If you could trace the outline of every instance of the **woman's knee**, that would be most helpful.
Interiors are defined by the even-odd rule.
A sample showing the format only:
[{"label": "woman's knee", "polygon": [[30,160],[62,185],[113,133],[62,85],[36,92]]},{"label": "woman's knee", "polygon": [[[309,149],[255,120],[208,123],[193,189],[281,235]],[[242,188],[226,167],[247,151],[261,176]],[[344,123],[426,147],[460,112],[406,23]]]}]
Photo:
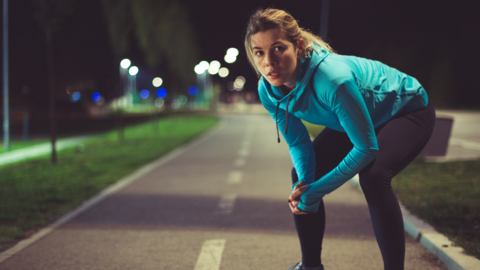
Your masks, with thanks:
[{"label": "woman's knee", "polygon": [[390,170],[383,168],[371,168],[367,167],[359,173],[360,183],[363,188],[375,190],[385,188],[391,188],[391,182],[393,174]]}]

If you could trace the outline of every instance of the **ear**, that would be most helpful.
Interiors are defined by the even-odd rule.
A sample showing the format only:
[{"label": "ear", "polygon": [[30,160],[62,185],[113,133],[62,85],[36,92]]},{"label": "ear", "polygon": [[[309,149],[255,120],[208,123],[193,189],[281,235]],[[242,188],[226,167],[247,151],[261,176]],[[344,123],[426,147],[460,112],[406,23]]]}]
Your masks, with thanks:
[{"label": "ear", "polygon": [[305,49],[305,42],[303,38],[301,39],[300,39],[297,49],[298,49],[297,52],[297,57],[301,57]]}]

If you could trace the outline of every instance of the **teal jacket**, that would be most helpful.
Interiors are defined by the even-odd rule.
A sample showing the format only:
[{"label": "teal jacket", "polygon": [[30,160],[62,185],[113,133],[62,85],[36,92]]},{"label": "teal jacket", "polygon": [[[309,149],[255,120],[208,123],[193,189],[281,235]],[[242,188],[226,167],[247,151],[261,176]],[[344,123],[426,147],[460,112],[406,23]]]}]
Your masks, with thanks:
[{"label": "teal jacket", "polygon": [[[323,196],[335,190],[358,173],[376,157],[378,146],[374,128],[392,119],[396,114],[424,108],[428,105],[427,93],[416,79],[377,61],[356,57],[331,54],[316,46],[319,51],[313,50],[308,57],[300,60],[296,86],[288,95],[284,95],[280,87],[271,86],[263,76],[259,82],[258,91],[262,103],[272,116],[289,147],[290,155],[300,181],[305,181],[310,187],[301,195],[298,209],[308,212],[316,212]],[[354,147],[337,167],[319,179],[315,179],[315,153],[308,133],[300,118],[311,123],[328,127],[334,130],[347,133]]]}]

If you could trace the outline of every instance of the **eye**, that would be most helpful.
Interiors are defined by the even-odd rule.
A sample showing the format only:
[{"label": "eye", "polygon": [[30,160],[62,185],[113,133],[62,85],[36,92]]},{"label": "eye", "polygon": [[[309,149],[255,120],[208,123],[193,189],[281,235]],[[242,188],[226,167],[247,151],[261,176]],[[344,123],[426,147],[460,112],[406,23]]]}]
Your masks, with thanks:
[{"label": "eye", "polygon": [[256,56],[260,56],[264,54],[263,53],[262,51],[256,51],[255,54]]},{"label": "eye", "polygon": [[280,52],[284,50],[282,46],[276,46],[278,47],[274,47],[275,52],[276,51],[279,51]]}]

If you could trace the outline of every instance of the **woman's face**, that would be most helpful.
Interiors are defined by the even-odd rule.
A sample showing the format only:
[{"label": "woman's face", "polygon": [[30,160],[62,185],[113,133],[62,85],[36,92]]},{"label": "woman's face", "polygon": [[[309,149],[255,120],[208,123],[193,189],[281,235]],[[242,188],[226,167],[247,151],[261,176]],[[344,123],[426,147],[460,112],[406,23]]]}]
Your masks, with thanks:
[{"label": "woman's face", "polygon": [[[286,39],[285,35],[278,29],[272,29],[254,34],[251,38],[251,44],[255,63],[257,68],[272,86],[285,86],[290,90],[295,89],[298,68],[298,64],[301,53],[299,49]],[[304,45],[302,41],[300,46]]]}]

